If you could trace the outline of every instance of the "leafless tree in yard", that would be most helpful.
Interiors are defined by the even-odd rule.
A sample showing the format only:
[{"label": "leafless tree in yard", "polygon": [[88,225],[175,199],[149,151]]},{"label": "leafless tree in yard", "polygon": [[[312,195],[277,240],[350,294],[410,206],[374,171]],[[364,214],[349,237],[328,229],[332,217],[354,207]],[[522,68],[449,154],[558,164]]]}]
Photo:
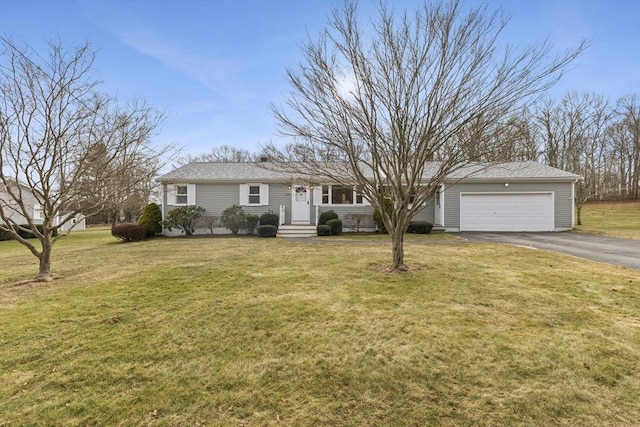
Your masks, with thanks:
[{"label": "leafless tree in yard", "polygon": [[[88,44],[69,49],[60,42],[50,43],[48,52],[40,54],[29,48],[21,48],[6,38],[0,38],[0,186],[6,196],[0,202],[0,230],[8,233],[25,246],[39,259],[38,279],[45,280],[51,279],[51,256],[52,248],[57,239],[53,234],[65,224],[56,222],[63,210],[72,210],[65,221],[69,221],[78,213],[89,215],[100,210],[124,189],[115,183],[135,184],[149,177],[131,172],[155,163],[154,175],[171,147],[156,148],[149,142],[163,115],[140,101],[119,107],[115,99],[97,92],[98,83],[89,77],[95,56]],[[36,203],[42,207],[41,230],[38,226],[26,193],[32,193]],[[19,231],[29,231],[37,237],[40,247],[19,235]]]},{"label": "leafless tree in yard", "polygon": [[177,158],[176,163],[177,166],[183,166],[192,162],[252,162],[259,159],[259,155],[252,153],[247,150],[227,145],[213,147],[209,152],[196,155],[188,155]]},{"label": "leafless tree in yard", "polygon": [[618,179],[618,192],[622,198],[635,199],[640,199],[640,99],[636,94],[619,99],[615,111],[615,118],[609,129],[609,134],[612,144],[612,158],[610,162],[612,166],[611,173]]},{"label": "leafless tree in yard", "polygon": [[539,134],[542,138],[541,145],[547,164],[581,175],[583,179],[576,183],[575,192],[575,202],[578,225],[582,225],[581,212],[584,203],[598,194],[602,187],[606,160],[608,156],[608,147],[607,128],[611,122],[612,110],[607,100],[602,96],[591,93],[569,93],[557,102],[548,99],[538,107],[536,121],[540,129]]},{"label": "leafless tree in yard", "polygon": [[[329,182],[357,187],[376,209],[383,213],[384,224],[390,235],[392,250],[391,271],[405,271],[403,238],[410,221],[423,206],[431,200],[444,176],[464,166],[471,151],[479,158],[494,147],[481,141],[470,151],[474,137],[504,118],[530,98],[546,90],[559,80],[567,66],[585,51],[587,44],[583,42],[573,50],[552,55],[552,47],[547,41],[521,50],[501,44],[499,39],[507,23],[500,13],[480,7],[464,12],[459,1],[438,3],[425,1],[415,12],[404,11],[398,14],[390,7],[380,5],[379,16],[365,29],[357,19],[357,6],[350,1],[335,9],[328,27],[316,41],[310,40],[303,50],[304,59],[298,68],[286,71],[292,89],[285,106],[272,106],[283,136],[293,137],[295,142],[283,148],[271,143],[263,148],[279,168]],[[393,200],[393,214],[389,216],[383,208],[385,197]],[[298,153],[304,153],[305,164],[293,162],[301,159]]]}]

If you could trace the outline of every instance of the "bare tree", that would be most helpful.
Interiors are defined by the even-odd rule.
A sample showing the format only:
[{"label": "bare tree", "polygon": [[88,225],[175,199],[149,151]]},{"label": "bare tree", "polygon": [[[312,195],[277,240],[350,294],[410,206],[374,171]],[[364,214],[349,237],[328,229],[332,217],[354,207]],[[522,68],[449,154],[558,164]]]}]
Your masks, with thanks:
[{"label": "bare tree", "polygon": [[[459,1],[438,3],[426,2],[413,13],[405,11],[397,16],[391,7],[380,6],[379,15],[367,32],[358,22],[356,4],[349,2],[335,9],[328,27],[317,41],[310,40],[303,50],[304,59],[299,68],[286,71],[292,89],[285,106],[273,107],[282,135],[295,138],[294,151],[268,143],[264,150],[281,168],[344,185],[356,185],[373,206],[383,214],[384,224],[390,235],[392,250],[391,271],[405,271],[403,238],[410,221],[423,206],[431,200],[444,176],[464,166],[475,135],[500,120],[530,97],[537,95],[557,82],[566,66],[586,50],[585,41],[573,50],[552,57],[552,47],[548,41],[522,50],[500,45],[499,38],[507,22],[499,13],[480,6],[464,14]],[[383,208],[385,197],[393,200],[393,212],[390,216]],[[491,145],[478,141],[477,155],[481,157],[482,151],[492,149]],[[298,159],[296,151],[307,154],[304,166],[290,161]],[[333,159],[332,167],[326,164],[325,159]],[[428,162],[434,157],[440,162]]]},{"label": "bare tree", "polygon": [[209,152],[196,155],[187,155],[176,159],[176,166],[182,166],[192,162],[252,162],[259,159],[259,155],[252,153],[247,150],[227,145],[213,147]]},{"label": "bare tree", "polygon": [[[68,50],[61,42],[50,43],[48,53],[41,55],[29,48],[21,48],[5,38],[0,38],[2,50],[0,60],[0,185],[4,195],[0,205],[0,229],[8,233],[25,246],[39,259],[38,279],[51,279],[51,255],[53,244],[57,241],[56,231],[79,212],[88,215],[100,210],[123,189],[110,184],[125,176],[133,182],[141,178],[132,172],[151,159],[160,161],[171,147],[157,148],[150,145],[150,138],[164,116],[142,102],[133,103],[124,107],[118,106],[116,100],[96,91],[98,83],[89,77],[95,56],[88,44]],[[40,248],[20,235],[21,231],[34,233],[40,244]],[[41,207],[40,218],[35,218],[32,202]],[[59,214],[66,209],[72,210],[66,219]]]},{"label": "bare tree", "polygon": [[636,95],[630,95],[618,100],[615,112],[615,119],[609,130],[609,135],[612,141],[610,161],[612,176],[616,176],[618,183],[618,192],[622,198],[640,199],[640,98]]},{"label": "bare tree", "polygon": [[582,179],[576,185],[575,202],[578,225],[582,225],[581,210],[585,202],[597,196],[602,189],[608,148],[607,130],[612,116],[612,111],[607,100],[602,96],[591,93],[568,93],[558,102],[547,100],[539,106],[536,119],[542,138],[541,144],[546,162],[550,165],[581,175]]}]

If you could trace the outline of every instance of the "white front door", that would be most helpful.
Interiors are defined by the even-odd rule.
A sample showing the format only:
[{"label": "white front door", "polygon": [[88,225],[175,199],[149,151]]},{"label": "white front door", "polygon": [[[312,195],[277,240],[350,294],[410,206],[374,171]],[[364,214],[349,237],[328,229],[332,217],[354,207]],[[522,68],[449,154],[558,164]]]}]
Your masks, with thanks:
[{"label": "white front door", "polygon": [[310,192],[308,186],[304,186],[292,185],[292,223],[303,224],[310,224]]}]

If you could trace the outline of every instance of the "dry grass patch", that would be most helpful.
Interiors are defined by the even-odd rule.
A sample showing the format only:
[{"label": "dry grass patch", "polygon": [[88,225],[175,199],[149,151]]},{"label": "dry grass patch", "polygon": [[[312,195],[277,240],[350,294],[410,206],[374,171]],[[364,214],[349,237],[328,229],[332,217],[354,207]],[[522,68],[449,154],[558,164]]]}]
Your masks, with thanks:
[{"label": "dry grass patch", "polygon": [[[271,239],[163,239],[131,244],[113,244],[99,232],[90,237],[73,235],[56,250],[54,267],[65,279],[40,285],[13,286],[14,279],[33,273],[25,264],[0,280],[1,364],[0,425],[369,425],[630,425],[640,418],[640,379],[636,373],[640,352],[640,272],[506,245],[407,242],[407,263],[417,268],[406,274],[382,274],[378,271],[390,258],[389,248],[376,242],[369,244],[316,245]],[[0,262],[4,266],[22,262],[30,256],[4,243],[0,243]]]}]

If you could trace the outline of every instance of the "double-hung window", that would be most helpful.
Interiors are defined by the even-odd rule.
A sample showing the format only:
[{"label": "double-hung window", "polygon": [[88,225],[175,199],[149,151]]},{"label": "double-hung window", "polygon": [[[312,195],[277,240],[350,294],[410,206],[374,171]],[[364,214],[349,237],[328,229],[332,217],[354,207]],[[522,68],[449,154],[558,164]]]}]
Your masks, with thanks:
[{"label": "double-hung window", "polygon": [[252,205],[259,205],[260,203],[260,185],[249,185],[248,190],[248,204]]},{"label": "double-hung window", "polygon": [[188,203],[188,186],[186,185],[177,185],[176,188],[176,205],[187,205]]},{"label": "double-hung window", "polygon": [[168,184],[167,187],[167,204],[171,206],[178,206],[195,205],[196,201],[196,188],[195,184]]},{"label": "double-hung window", "polygon": [[240,184],[240,206],[264,206],[269,204],[269,184],[252,183],[247,184]]}]

